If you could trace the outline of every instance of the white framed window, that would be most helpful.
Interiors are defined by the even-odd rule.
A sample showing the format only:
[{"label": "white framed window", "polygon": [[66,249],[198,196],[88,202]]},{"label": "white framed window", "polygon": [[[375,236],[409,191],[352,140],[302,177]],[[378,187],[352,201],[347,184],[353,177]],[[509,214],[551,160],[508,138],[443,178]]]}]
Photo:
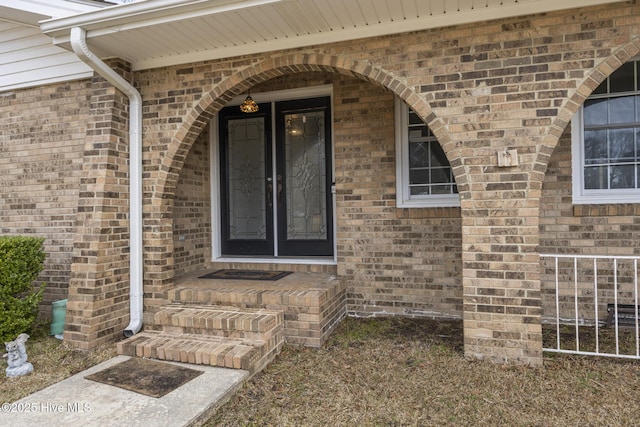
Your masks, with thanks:
[{"label": "white framed window", "polygon": [[632,61],[623,65],[598,86],[580,109],[572,121],[572,156],[573,200],[575,204],[633,203],[640,202],[640,61]]},{"label": "white framed window", "polygon": [[396,119],[396,167],[397,207],[455,207],[460,206],[460,201],[451,167],[441,146],[429,128],[416,113],[400,100],[396,99],[395,109]]}]

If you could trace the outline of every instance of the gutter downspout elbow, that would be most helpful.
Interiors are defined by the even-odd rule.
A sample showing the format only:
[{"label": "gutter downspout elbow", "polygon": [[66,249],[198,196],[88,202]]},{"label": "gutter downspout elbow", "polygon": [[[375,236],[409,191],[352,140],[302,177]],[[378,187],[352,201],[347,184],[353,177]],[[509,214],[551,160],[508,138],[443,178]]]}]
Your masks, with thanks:
[{"label": "gutter downspout elbow", "polygon": [[73,51],[80,59],[111,84],[124,93],[129,99],[129,123],[130,205],[130,322],[124,331],[124,336],[129,337],[134,335],[142,329],[143,297],[143,265],[142,242],[142,98],[139,92],[126,80],[91,52],[86,43],[86,31],[79,27],[72,27],[70,35],[70,40]]}]

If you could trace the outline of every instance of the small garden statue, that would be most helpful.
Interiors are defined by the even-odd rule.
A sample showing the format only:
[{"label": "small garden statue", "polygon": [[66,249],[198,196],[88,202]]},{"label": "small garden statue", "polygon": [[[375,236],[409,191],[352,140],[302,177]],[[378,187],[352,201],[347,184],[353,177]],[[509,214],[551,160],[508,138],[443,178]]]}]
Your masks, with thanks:
[{"label": "small garden statue", "polygon": [[28,374],[33,371],[33,365],[27,361],[28,356],[27,356],[25,344],[29,337],[30,336],[22,332],[14,341],[5,342],[5,346],[7,353],[3,355],[3,358],[7,358],[7,362],[8,366],[6,370],[6,377],[15,377]]}]

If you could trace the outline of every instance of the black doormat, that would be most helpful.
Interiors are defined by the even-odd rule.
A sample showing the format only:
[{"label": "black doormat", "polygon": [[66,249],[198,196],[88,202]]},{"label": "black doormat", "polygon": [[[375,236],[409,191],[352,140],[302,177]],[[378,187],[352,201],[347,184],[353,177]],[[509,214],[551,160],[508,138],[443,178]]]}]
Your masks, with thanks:
[{"label": "black doormat", "polygon": [[152,397],[159,398],[183,385],[205,372],[170,364],[152,361],[148,359],[134,357],[128,360],[85,377],[87,379],[117,387]]},{"label": "black doormat", "polygon": [[289,271],[271,271],[245,270],[223,269],[198,277],[204,279],[220,279],[243,280],[251,280],[274,281],[278,280],[292,273]]}]

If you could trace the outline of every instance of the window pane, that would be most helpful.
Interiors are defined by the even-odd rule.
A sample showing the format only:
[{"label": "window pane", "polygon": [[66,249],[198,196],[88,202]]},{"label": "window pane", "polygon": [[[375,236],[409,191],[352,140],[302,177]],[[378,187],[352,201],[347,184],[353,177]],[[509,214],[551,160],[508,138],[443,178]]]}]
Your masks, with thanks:
[{"label": "window pane", "polygon": [[421,167],[429,167],[429,142],[414,142],[409,144],[409,165],[410,169]]},{"label": "window pane", "polygon": [[635,74],[634,76],[635,62],[628,62],[615,71],[609,78],[610,84],[610,93],[634,91],[635,89]]},{"label": "window pane", "polygon": [[599,166],[597,167],[586,167],[584,171],[584,183],[585,189],[608,189],[607,180],[607,166]]},{"label": "window pane", "polygon": [[408,165],[403,165],[403,168],[408,168],[408,182],[406,184],[410,199],[413,195],[425,201],[429,195],[440,194],[456,194],[457,190],[448,160],[437,140],[426,124],[412,111],[408,108],[409,114],[408,118],[409,122],[406,130],[408,137],[408,143],[403,148],[404,154],[408,159]]},{"label": "window pane", "polygon": [[611,98],[609,101],[609,123],[630,123],[634,122],[635,114],[634,108],[635,104],[635,97],[631,96],[625,96],[623,97]]},{"label": "window pane", "polygon": [[597,164],[606,162],[607,158],[607,130],[589,131],[584,131],[584,150],[585,162],[587,165],[592,164]]},{"label": "window pane", "polygon": [[584,104],[584,122],[585,126],[602,125],[607,124],[608,114],[608,101],[605,99],[600,99],[596,100],[587,100]]},{"label": "window pane", "polygon": [[430,183],[429,176],[429,169],[412,169],[409,174],[410,176],[410,184],[426,184]]},{"label": "window pane", "polygon": [[[584,159],[583,172],[584,190],[640,189],[638,177],[640,173],[640,77],[637,70],[639,61],[634,61],[625,64],[610,75],[593,93],[596,97],[587,100],[583,107],[584,129],[583,153]],[[601,96],[609,94],[606,98]]]},{"label": "window pane", "polygon": [[625,165],[621,166],[612,166],[610,170],[611,176],[610,175],[612,189],[631,188],[635,188],[635,169],[633,165]]},{"label": "window pane", "polygon": [[450,169],[448,168],[434,168],[433,170],[432,168],[431,178],[431,182],[436,183],[449,183],[451,182],[450,177]]},{"label": "window pane", "polygon": [[411,111],[410,110],[409,117],[409,123],[410,125],[419,124],[424,124],[424,123],[421,119],[415,112]]},{"label": "window pane", "polygon": [[432,194],[452,194],[453,192],[453,186],[449,184],[450,185],[438,185],[434,186],[431,188],[432,192]]},{"label": "window pane", "polygon": [[613,163],[618,162],[631,162],[635,161],[634,129],[614,129],[609,131],[609,161]]},{"label": "window pane", "polygon": [[428,139],[435,139],[429,128],[425,124],[420,126],[411,126],[409,129],[409,140],[412,141]]},{"label": "window pane", "polygon": [[595,95],[598,94],[606,94],[608,91],[608,79],[606,79],[591,93]]},{"label": "window pane", "polygon": [[409,140],[411,141],[420,140],[422,137],[422,130],[419,128],[415,129],[415,128],[409,130]]},{"label": "window pane", "polygon": [[427,186],[414,186],[410,187],[410,195],[413,196],[425,195],[429,195],[429,187]]},{"label": "window pane", "polygon": [[438,143],[435,142],[431,144],[431,166],[434,167],[445,166],[449,166],[449,163],[444,152],[441,147]]}]

